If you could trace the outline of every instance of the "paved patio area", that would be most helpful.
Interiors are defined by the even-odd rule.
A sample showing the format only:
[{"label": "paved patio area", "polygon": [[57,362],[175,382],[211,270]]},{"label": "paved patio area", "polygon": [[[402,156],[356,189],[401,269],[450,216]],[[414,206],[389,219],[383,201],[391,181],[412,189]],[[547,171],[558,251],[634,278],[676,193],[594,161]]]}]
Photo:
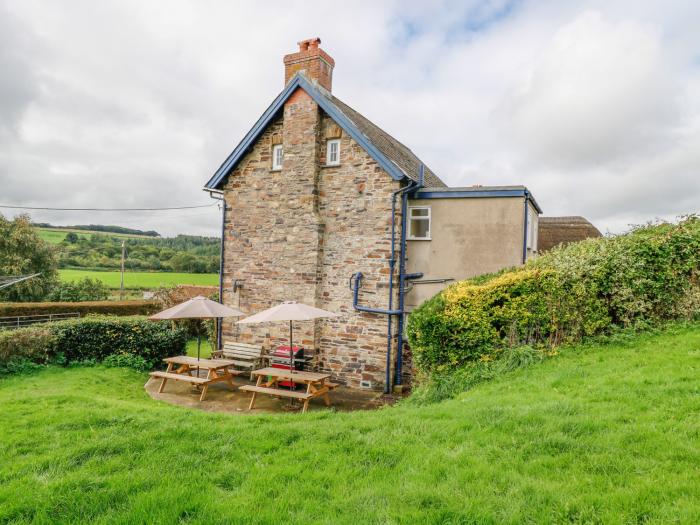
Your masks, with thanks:
[{"label": "paved patio area", "polygon": [[[178,381],[168,381],[163,393],[157,393],[161,380],[151,377],[145,386],[146,392],[154,399],[177,405],[208,411],[241,414],[281,413],[290,411],[288,399],[280,399],[269,396],[257,396],[255,407],[251,412],[247,410],[251,397],[250,393],[234,389],[224,383],[211,384],[205,400],[199,403],[199,392],[190,384]],[[329,394],[332,402],[332,407],[326,407],[322,398],[312,400],[309,406],[309,412],[328,410],[347,411],[375,409],[394,402],[394,398],[385,396],[379,392],[338,387]],[[253,385],[246,375],[234,378],[236,387],[246,384]],[[300,410],[302,404],[296,403],[296,409]]]}]

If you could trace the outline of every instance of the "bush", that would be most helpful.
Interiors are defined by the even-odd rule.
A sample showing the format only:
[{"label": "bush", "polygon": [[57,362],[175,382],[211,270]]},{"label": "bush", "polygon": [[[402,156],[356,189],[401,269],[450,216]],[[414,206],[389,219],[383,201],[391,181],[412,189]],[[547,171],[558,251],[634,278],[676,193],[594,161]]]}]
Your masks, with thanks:
[{"label": "bush", "polygon": [[55,313],[72,313],[76,312],[82,315],[96,314],[122,316],[149,315],[158,311],[160,307],[160,303],[156,301],[132,300],[134,301],[98,301],[72,302],[13,303],[0,303],[0,317],[5,317],[43,315]]},{"label": "bush", "polygon": [[59,282],[51,291],[48,297],[48,301],[63,302],[102,301],[107,300],[110,294],[110,290],[102,281],[86,277],[82,279],[68,282]]},{"label": "bush", "polygon": [[7,364],[15,361],[28,360],[37,364],[47,364],[51,362],[56,355],[57,343],[57,337],[47,325],[38,325],[30,327],[11,330],[0,330],[0,363]]},{"label": "bush", "polygon": [[94,316],[82,319],[53,323],[51,329],[58,339],[58,351],[63,354],[68,362],[87,359],[104,360],[107,356],[115,354],[132,354],[142,356],[151,368],[161,363],[163,358],[184,353],[187,338],[185,332],[179,329],[172,329],[169,322],[153,322],[141,317],[122,318]]},{"label": "bush", "polygon": [[153,322],[141,317],[114,317],[97,316],[30,327],[14,330],[0,331],[0,371],[9,371],[19,363],[29,361],[38,365],[53,364],[68,365],[87,362],[94,363],[106,360],[113,366],[121,364],[142,370],[149,369],[161,364],[163,358],[184,353],[187,340],[186,331],[178,328],[173,329],[169,322]]},{"label": "bush", "polygon": [[453,284],[423,304],[409,316],[407,333],[417,367],[424,372],[436,372],[485,358],[494,358],[506,348],[522,345],[554,347],[560,344],[611,331],[615,327],[638,327],[667,320],[692,318],[700,313],[700,219],[691,215],[675,225],[666,223],[639,227],[627,234],[611,238],[591,239],[555,249],[520,268]]}]

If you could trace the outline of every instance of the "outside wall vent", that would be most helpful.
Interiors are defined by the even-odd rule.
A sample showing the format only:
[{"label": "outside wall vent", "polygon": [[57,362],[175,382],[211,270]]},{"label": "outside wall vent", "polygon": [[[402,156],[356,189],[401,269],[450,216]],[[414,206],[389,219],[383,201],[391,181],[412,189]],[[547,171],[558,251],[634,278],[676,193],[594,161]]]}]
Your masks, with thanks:
[{"label": "outside wall vent", "polygon": [[371,389],[372,388],[372,384],[371,381],[362,380],[360,384],[361,388],[367,389]]}]

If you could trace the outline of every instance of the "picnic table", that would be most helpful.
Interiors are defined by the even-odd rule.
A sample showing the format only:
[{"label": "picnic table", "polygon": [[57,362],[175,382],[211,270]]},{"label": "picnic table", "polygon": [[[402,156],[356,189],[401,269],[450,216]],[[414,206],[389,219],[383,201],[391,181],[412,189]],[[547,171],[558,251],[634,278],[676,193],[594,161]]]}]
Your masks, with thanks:
[{"label": "picnic table", "polygon": [[[202,387],[201,395],[199,400],[203,401],[207,393],[209,384],[216,382],[227,382],[231,387],[235,386],[232,379],[234,375],[238,375],[239,372],[230,370],[230,367],[234,365],[234,361],[222,359],[198,359],[188,356],[177,356],[163,359],[168,364],[166,372],[155,371],[150,373],[150,376],[163,379],[158,391],[161,394],[165,385],[168,380],[184,381],[192,384],[198,388]],[[206,377],[200,377],[199,373],[199,369],[207,371]],[[192,375],[193,370],[197,372],[196,375]]]},{"label": "picnic table", "polygon": [[[328,381],[332,374],[326,373],[299,371],[269,367],[252,371],[257,378],[256,385],[244,385],[239,387],[240,390],[252,392],[252,396],[249,407],[250,411],[254,406],[257,393],[303,401],[302,413],[307,411],[309,401],[314,398],[322,396],[327,407],[331,405],[328,392],[340,385]],[[291,382],[298,384],[304,384],[308,387],[304,392],[279,388],[279,381]]]}]

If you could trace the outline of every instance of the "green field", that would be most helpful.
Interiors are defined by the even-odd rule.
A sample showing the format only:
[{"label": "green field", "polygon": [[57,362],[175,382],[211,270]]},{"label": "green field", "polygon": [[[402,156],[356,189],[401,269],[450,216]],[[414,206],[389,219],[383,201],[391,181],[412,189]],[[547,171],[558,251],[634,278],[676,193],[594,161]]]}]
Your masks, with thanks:
[{"label": "green field", "polygon": [[[126,271],[124,280],[126,289],[154,289],[162,286],[189,285],[197,285],[216,286],[219,282],[218,274],[202,274],[167,272],[134,272]],[[59,269],[59,273],[61,281],[71,281],[87,277],[100,280],[113,289],[118,289],[120,285],[120,271],[99,271],[68,269]]]},{"label": "green field", "polygon": [[154,237],[132,234],[126,234],[107,232],[102,232],[82,230],[51,228],[36,228],[41,239],[52,244],[58,244],[62,242],[68,232],[75,232],[79,237],[86,238],[94,234],[99,234],[112,237],[146,239],[154,239]]},{"label": "green field", "polygon": [[229,523],[342,524],[599,523],[700,523],[700,419],[700,325],[614,344],[563,350],[557,358],[500,377],[447,402],[425,406],[404,405],[380,410],[349,413],[315,410],[308,414],[252,415],[217,414],[167,405],[149,398],[143,388],[147,375],[123,369],[89,368],[51,368],[41,372],[0,380],[0,523]]}]

